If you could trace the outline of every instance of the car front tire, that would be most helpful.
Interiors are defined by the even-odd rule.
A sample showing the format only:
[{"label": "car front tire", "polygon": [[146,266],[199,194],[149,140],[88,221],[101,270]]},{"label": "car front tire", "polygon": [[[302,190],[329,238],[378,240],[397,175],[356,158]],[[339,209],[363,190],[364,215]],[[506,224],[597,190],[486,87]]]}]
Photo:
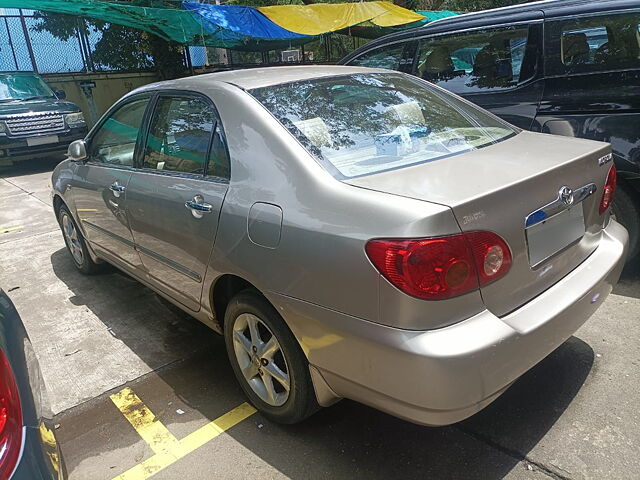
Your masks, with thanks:
[{"label": "car front tire", "polygon": [[291,424],[300,422],[319,409],[309,371],[309,365],[297,341],[279,314],[265,298],[255,291],[246,290],[233,297],[226,309],[224,323],[224,336],[229,359],[236,378],[252,404],[267,418],[278,423]]},{"label": "car front tire", "polygon": [[95,263],[91,258],[88,251],[85,240],[74,219],[66,205],[62,205],[59,210],[58,215],[59,224],[68,250],[76,267],[81,273],[89,275],[100,272],[103,268],[103,264]]}]

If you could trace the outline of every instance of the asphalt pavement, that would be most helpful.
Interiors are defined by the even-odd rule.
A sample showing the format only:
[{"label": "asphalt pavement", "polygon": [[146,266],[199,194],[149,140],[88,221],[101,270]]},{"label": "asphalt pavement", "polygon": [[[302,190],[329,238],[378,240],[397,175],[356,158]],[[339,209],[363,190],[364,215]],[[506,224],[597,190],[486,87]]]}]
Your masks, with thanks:
[{"label": "asphalt pavement", "polygon": [[25,323],[41,365],[58,426],[57,433],[71,479],[145,479],[330,478],[627,479],[640,478],[640,264],[627,269],[619,285],[594,316],[569,340],[515,383],[504,395],[474,417],[453,426],[436,428],[417,426],[345,399],[296,426],[281,426],[269,422],[248,405],[228,365],[222,339],[195,320],[168,310],[152,291],[115,269],[89,278],[76,272],[55,221],[49,199],[50,173],[55,163],[42,160],[0,170],[0,285],[12,298]]}]

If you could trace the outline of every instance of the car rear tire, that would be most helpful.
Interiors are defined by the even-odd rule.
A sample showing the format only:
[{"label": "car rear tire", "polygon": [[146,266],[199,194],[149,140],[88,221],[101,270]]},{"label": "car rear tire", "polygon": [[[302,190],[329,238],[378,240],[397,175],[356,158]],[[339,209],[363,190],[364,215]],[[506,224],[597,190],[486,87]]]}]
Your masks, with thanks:
[{"label": "car rear tire", "polygon": [[245,290],[233,297],[226,309],[224,323],[224,336],[229,359],[236,378],[252,404],[267,418],[278,423],[291,424],[300,422],[319,409],[309,371],[308,363],[297,341],[281,317],[270,303],[256,291]]},{"label": "car rear tire", "polygon": [[95,263],[91,258],[88,251],[85,240],[74,219],[66,205],[62,205],[59,210],[58,215],[58,219],[65,243],[76,267],[81,273],[89,275],[98,273],[103,270],[104,264]]},{"label": "car rear tire", "polygon": [[629,236],[629,247],[627,259],[627,263],[629,263],[637,258],[640,251],[640,208],[634,195],[618,184],[618,186],[612,207],[612,213],[618,222],[622,224],[628,230]]}]

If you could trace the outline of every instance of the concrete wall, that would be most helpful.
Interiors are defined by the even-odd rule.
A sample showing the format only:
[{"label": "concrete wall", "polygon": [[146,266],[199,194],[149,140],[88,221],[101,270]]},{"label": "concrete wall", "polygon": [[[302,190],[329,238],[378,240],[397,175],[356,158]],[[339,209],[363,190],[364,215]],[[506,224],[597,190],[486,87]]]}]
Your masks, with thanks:
[{"label": "concrete wall", "polygon": [[[44,74],[43,77],[53,90],[64,90],[68,99],[78,105],[83,112],[87,121],[90,126],[117,100],[128,92],[140,86],[160,80],[156,73],[80,73],[78,74]],[[92,88],[90,98],[85,94],[80,86],[80,82],[95,81],[96,88]]]}]

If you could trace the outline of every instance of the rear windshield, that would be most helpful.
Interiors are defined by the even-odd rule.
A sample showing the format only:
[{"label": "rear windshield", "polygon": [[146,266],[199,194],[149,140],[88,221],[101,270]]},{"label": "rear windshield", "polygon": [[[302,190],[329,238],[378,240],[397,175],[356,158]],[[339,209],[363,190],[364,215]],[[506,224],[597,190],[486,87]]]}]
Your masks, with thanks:
[{"label": "rear windshield", "polygon": [[53,98],[54,94],[50,87],[37,75],[19,74],[6,74],[0,73],[0,102],[35,99],[42,98]]},{"label": "rear windshield", "polygon": [[337,178],[351,178],[436,160],[477,149],[502,141],[518,133],[513,127],[491,115],[421,81],[402,74],[380,74],[358,74],[309,80],[254,89],[249,92],[270,111],[308,150],[321,164]]}]

